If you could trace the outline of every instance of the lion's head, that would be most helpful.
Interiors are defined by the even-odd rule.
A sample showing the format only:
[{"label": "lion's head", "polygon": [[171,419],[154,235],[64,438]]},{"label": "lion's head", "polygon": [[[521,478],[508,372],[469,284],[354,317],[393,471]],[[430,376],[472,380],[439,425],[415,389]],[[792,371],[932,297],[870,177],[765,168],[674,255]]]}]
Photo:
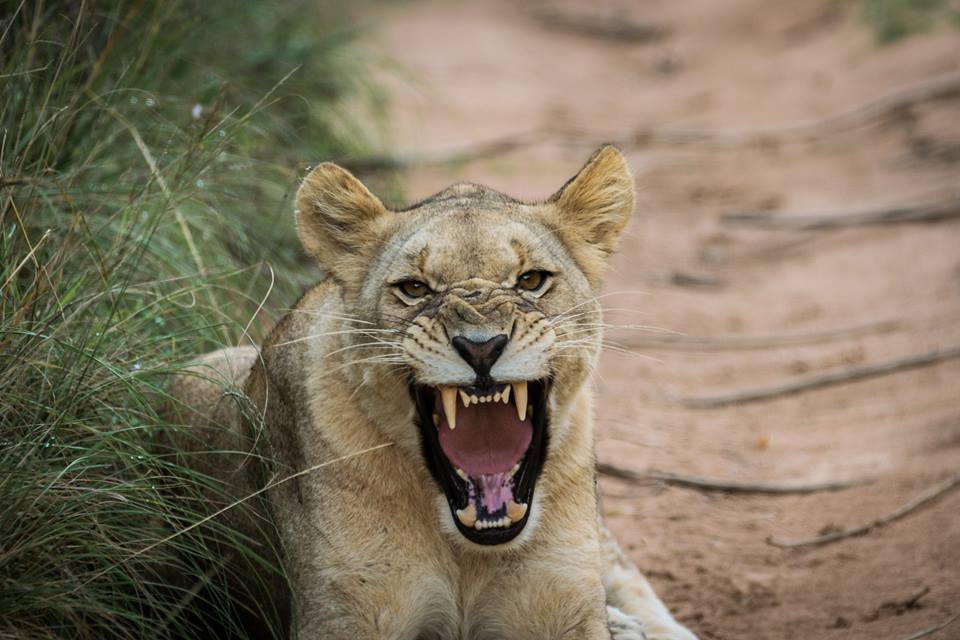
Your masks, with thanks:
[{"label": "lion's head", "polygon": [[392,428],[420,436],[412,455],[420,456],[446,497],[450,519],[464,537],[481,545],[502,544],[515,538],[530,521],[536,482],[552,462],[548,455],[571,430],[570,410],[596,361],[601,341],[600,308],[597,298],[604,262],[633,211],[634,183],[622,155],[609,145],[594,154],[581,171],[545,202],[524,203],[479,185],[457,184],[403,211],[390,211],[350,173],[333,164],[321,164],[306,177],[297,195],[298,230],[305,248],[340,286],[344,305],[354,322],[345,335],[356,366],[371,370],[382,364],[379,380],[405,386],[413,420]]}]

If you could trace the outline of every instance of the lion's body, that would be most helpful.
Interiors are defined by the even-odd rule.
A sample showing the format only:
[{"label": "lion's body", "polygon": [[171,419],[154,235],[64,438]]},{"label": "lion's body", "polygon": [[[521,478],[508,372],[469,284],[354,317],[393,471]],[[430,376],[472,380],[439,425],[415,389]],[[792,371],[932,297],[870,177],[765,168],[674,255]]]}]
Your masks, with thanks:
[{"label": "lion's body", "polygon": [[[290,601],[290,633],[295,638],[356,639],[568,639],[643,638],[638,620],[649,638],[692,638],[671,617],[601,524],[596,494],[592,394],[587,378],[598,351],[598,337],[576,341],[576,356],[557,358],[565,337],[545,304],[564,310],[584,306],[583,314],[594,323],[600,314],[589,294],[599,280],[599,267],[586,267],[558,233],[542,239],[552,267],[574,284],[556,287],[549,304],[514,293],[505,285],[511,259],[528,260],[518,242],[495,244],[484,228],[502,235],[548,234],[538,210],[477,187],[455,187],[403,215],[405,224],[383,223],[380,241],[352,237],[349,242],[372,244],[377,250],[352,265],[341,255],[329,278],[308,292],[274,330],[261,349],[227,349],[206,357],[195,369],[199,376],[179,378],[172,393],[194,411],[182,412],[181,420],[206,435],[182,446],[235,450],[260,449],[272,463],[269,467],[245,463],[239,470],[212,462],[211,472],[231,479],[239,497],[294,473],[301,475],[271,487],[260,504],[276,525],[290,587],[274,595]],[[549,373],[552,383],[548,448],[525,528],[511,542],[487,547],[469,542],[458,533],[436,481],[425,464],[406,362],[429,361],[413,374],[418,383],[442,384],[467,374],[454,352],[443,348],[449,334],[469,335],[491,324],[513,338],[494,374],[503,379],[532,379]],[[391,265],[412,246],[421,248],[409,257],[424,273],[442,274],[448,286],[437,283],[436,304],[400,321],[403,308],[386,312],[378,283],[391,280]],[[330,250],[300,221],[305,246],[324,264]]]}]

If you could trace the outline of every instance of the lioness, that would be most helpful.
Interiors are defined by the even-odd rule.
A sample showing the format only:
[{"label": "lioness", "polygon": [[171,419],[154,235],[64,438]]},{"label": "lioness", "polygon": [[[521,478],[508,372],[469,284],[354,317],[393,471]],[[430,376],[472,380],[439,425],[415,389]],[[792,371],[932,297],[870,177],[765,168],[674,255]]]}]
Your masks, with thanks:
[{"label": "lioness", "polygon": [[[403,211],[390,211],[348,171],[329,163],[315,167],[302,183],[296,197],[296,221],[303,246],[327,274],[274,329],[259,352],[251,348],[226,349],[206,356],[195,369],[204,375],[180,377],[172,388],[187,421],[217,450],[248,448],[257,437],[276,466],[268,472],[249,461],[238,469],[214,462],[208,468],[228,479],[241,495],[275,479],[301,473],[268,489],[263,506],[276,525],[289,585],[274,596],[288,599],[291,637],[316,639],[689,639],[695,637],[675,621],[600,521],[596,484],[592,391],[587,379],[597,363],[601,340],[599,293],[604,264],[634,208],[634,183],[621,152],[607,145],[595,153],[581,171],[545,202],[524,203],[479,185],[457,184]],[[246,411],[215,377],[243,391],[255,410]],[[209,427],[215,423],[230,425],[232,436]]]}]

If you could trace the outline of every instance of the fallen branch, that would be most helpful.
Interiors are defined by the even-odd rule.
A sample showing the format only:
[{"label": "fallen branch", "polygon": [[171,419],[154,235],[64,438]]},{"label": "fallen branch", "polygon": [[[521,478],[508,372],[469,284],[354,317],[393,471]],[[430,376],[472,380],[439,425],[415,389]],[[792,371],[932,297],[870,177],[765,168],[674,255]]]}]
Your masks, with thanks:
[{"label": "fallen branch", "polygon": [[906,86],[880,97],[824,118],[783,126],[722,130],[667,127],[645,127],[618,134],[600,134],[574,129],[541,128],[524,133],[503,136],[487,141],[440,150],[392,154],[378,154],[361,157],[334,159],[343,166],[356,172],[370,172],[394,170],[407,170],[415,167],[460,164],[501,155],[548,140],[556,143],[596,147],[603,143],[611,142],[625,148],[643,147],[657,144],[672,145],[703,143],[724,146],[738,146],[781,140],[811,138],[862,125],[882,118],[916,104],[949,98],[960,94],[960,74],[949,74]]},{"label": "fallen branch", "polygon": [[793,548],[816,545],[821,545],[852,537],[864,535],[899,519],[942,496],[960,485],[960,472],[945,480],[927,489],[899,507],[891,513],[862,525],[808,538],[798,539],[783,539],[772,536],[767,538],[767,543],[774,546],[785,548]]},{"label": "fallen branch", "polygon": [[721,218],[722,223],[741,226],[747,226],[764,229],[787,230],[819,230],[871,225],[914,223],[928,223],[960,218],[960,199],[952,199],[944,202],[928,204],[895,206],[836,213],[818,213],[804,214],[788,213],[772,215],[768,213],[739,213],[726,215]]},{"label": "fallen branch", "polygon": [[361,157],[336,159],[336,162],[347,169],[360,173],[367,172],[406,170],[421,166],[455,165],[498,156],[535,144],[545,136],[544,132],[538,131],[529,132],[499,137],[491,140],[439,150],[407,153],[373,155]]},{"label": "fallen branch", "polygon": [[960,618],[960,613],[958,613],[949,618],[944,622],[916,633],[904,639],[905,640],[918,640],[933,634],[947,627]]},{"label": "fallen branch", "polygon": [[906,612],[913,609],[919,608],[919,601],[932,590],[928,585],[925,585],[906,598],[901,600],[889,601],[883,602],[873,611],[862,619],[867,622],[872,622],[886,616],[895,615],[901,615]]},{"label": "fallen branch", "polygon": [[650,349],[711,351],[767,349],[820,343],[851,338],[874,333],[888,332],[900,328],[901,322],[889,320],[841,328],[814,332],[757,336],[695,336],[679,334],[670,334],[617,338],[618,342],[626,347]]},{"label": "fallen branch", "polygon": [[951,359],[960,358],[960,345],[945,349],[939,349],[921,354],[916,354],[880,363],[809,376],[770,386],[734,391],[727,393],[708,396],[691,396],[679,398],[678,402],[685,407],[695,409],[706,409],[771,399],[777,397],[870,378],[919,367],[927,366]]},{"label": "fallen branch", "polygon": [[716,289],[721,288],[725,285],[724,281],[719,278],[706,274],[700,274],[674,270],[658,272],[650,273],[646,278],[650,281],[660,285],[666,285],[691,288],[704,289]]},{"label": "fallen branch", "polygon": [[656,41],[666,36],[668,32],[666,28],[658,25],[638,22],[625,13],[595,14],[581,11],[573,12],[562,11],[552,8],[541,8],[532,12],[533,17],[545,27],[595,37],[632,44]]},{"label": "fallen branch", "polygon": [[806,494],[825,491],[836,491],[863,484],[864,480],[846,481],[834,481],[815,483],[779,483],[735,481],[707,478],[667,472],[656,471],[638,472],[601,462],[596,465],[599,473],[620,479],[635,482],[657,482],[672,486],[691,489],[726,493],[779,495],[798,494]]},{"label": "fallen branch", "polygon": [[921,103],[951,98],[960,94],[960,74],[953,73],[921,81],[895,90],[887,94],[826,117],[790,125],[726,130],[663,128],[640,129],[622,139],[620,144],[637,146],[651,144],[713,143],[727,146],[770,142],[776,140],[814,138],[863,125],[902,111],[911,106]]}]

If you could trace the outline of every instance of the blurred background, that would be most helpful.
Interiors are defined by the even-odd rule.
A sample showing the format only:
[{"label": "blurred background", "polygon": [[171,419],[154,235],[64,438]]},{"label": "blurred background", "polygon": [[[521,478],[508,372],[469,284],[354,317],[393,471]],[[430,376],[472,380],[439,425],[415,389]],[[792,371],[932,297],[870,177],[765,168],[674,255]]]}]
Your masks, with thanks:
[{"label": "blurred background", "polygon": [[[164,381],[197,354],[227,344],[257,341],[320,273],[300,252],[290,212],[298,179],[310,164],[332,159],[355,171],[390,204],[410,203],[460,180],[478,181],[525,200],[547,198],[605,141],[621,146],[637,176],[638,207],[608,274],[603,300],[611,327],[598,373],[598,450],[607,521],[678,619],[706,639],[959,637],[960,597],[960,323],[960,6],[951,0],[663,0],[583,2],[242,2],[178,0],[163,2],[0,1],[0,638],[199,637],[210,631],[191,611],[216,611],[231,635],[245,637],[227,584],[236,564],[265,562],[257,550],[215,521],[187,530],[206,513],[202,495],[216,486],[156,449]],[[172,588],[163,576],[171,570],[184,579]],[[213,542],[234,550],[225,562]]]}]

